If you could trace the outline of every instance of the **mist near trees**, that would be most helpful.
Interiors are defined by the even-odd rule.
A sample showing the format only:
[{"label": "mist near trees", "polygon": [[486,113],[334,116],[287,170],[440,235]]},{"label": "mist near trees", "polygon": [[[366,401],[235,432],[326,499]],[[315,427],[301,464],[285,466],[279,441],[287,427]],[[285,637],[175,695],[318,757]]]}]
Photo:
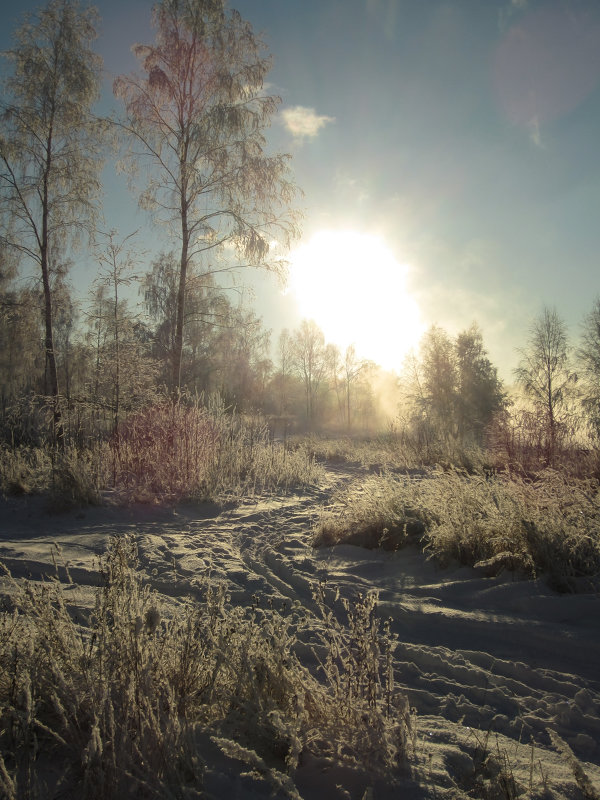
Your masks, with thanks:
[{"label": "mist near trees", "polygon": [[[455,336],[435,324],[424,335],[418,349],[408,356],[399,375],[391,375],[358,354],[354,344],[341,351],[311,319],[273,338],[253,309],[241,303],[233,285],[222,280],[227,273],[253,268],[284,274],[286,250],[299,234],[297,196],[286,154],[270,153],[264,136],[280,101],[263,89],[270,62],[250,25],[220,0],[163,0],[154,7],[155,42],[134,46],[140,72],[117,77],[114,87],[119,109],[110,120],[94,117],[102,64],[92,48],[98,22],[96,13],[72,0],[54,0],[17,30],[5,64],[0,124],[0,437],[8,445],[83,445],[119,435],[120,425],[135,412],[170,397],[173,402],[218,397],[224,408],[269,419],[274,436],[298,430],[362,433],[395,432],[434,461],[456,447],[502,447],[509,456],[528,453],[540,463],[551,466],[564,448],[597,448],[600,436],[600,298],[582,321],[579,337],[572,342],[557,309],[541,308],[515,358],[514,384],[505,385],[491,361],[480,328],[469,321]],[[139,204],[165,231],[163,252],[147,254],[134,231],[103,231],[100,174],[104,159],[117,157],[132,181],[132,204]],[[97,272],[88,298],[78,297],[69,283],[69,266],[80,253],[92,254]]]}]

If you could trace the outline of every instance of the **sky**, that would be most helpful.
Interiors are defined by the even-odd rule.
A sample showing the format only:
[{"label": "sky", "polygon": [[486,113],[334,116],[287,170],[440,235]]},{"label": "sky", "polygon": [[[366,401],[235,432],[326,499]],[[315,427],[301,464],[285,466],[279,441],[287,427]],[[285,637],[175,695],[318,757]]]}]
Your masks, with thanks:
[{"label": "sky", "polygon": [[[600,292],[598,257],[600,250],[600,158],[600,3],[593,0],[303,0],[235,0],[231,3],[261,34],[273,59],[267,88],[283,100],[267,136],[269,149],[291,153],[294,178],[302,190],[303,236],[291,260],[296,265],[286,294],[272,278],[252,280],[255,308],[276,339],[281,326],[296,327],[323,285],[333,285],[329,302],[318,307],[316,320],[325,331],[328,315],[333,325],[330,335],[361,336],[365,354],[399,371],[404,353],[428,325],[438,324],[452,334],[478,323],[491,357],[509,381],[531,324],[544,305],[555,306],[568,325],[575,345],[582,319]],[[100,0],[101,34],[97,49],[105,60],[105,107],[113,107],[110,89],[114,76],[136,68],[130,45],[151,40],[150,2]],[[127,234],[136,228],[151,250],[155,238],[148,218],[135,210],[135,200],[109,165],[105,173],[105,212],[108,224]],[[18,5],[1,0],[0,50],[8,47],[15,17],[38,4],[26,0]],[[82,288],[93,278],[94,264],[80,264],[72,280]],[[296,272],[308,264],[314,273],[302,302]],[[328,270],[333,261],[340,286],[353,282],[351,293],[337,293]],[[397,342],[397,348],[377,349],[377,341]],[[337,306],[349,308],[342,322]]]}]

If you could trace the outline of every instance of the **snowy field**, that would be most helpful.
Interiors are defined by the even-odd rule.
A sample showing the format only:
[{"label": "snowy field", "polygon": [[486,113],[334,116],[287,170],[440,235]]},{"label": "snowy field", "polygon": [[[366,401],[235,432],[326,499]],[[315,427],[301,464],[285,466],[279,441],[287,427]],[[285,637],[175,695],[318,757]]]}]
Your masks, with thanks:
[{"label": "snowy field", "polygon": [[[0,506],[0,558],[14,577],[38,579],[58,572],[69,604],[85,623],[98,585],[98,558],[105,552],[111,535],[134,534],[144,576],[164,599],[165,609],[186,597],[199,597],[203,578],[209,570],[213,579],[225,584],[232,604],[270,603],[282,609],[303,606],[310,615],[315,611],[312,586],[324,581],[327,594],[350,598],[373,589],[379,593],[378,612],[397,636],[396,678],[416,712],[416,732],[410,745],[407,763],[394,782],[378,780],[360,768],[312,758],[302,760],[292,776],[298,794],[306,800],[343,798],[510,797],[595,798],[600,794],[600,596],[593,592],[565,595],[554,593],[543,580],[520,580],[510,571],[491,578],[474,569],[453,565],[441,570],[412,546],[398,552],[368,551],[348,544],[316,550],[309,545],[314,526],[335,489],[361,478],[355,471],[336,468],[320,488],[279,498],[255,499],[228,508],[206,505],[111,507],[88,508],[54,516],[45,513],[42,498],[8,498]],[[272,790],[257,772],[207,746],[206,797],[266,798]],[[5,577],[1,587],[8,605],[11,588]],[[576,780],[577,762],[587,775]]]}]

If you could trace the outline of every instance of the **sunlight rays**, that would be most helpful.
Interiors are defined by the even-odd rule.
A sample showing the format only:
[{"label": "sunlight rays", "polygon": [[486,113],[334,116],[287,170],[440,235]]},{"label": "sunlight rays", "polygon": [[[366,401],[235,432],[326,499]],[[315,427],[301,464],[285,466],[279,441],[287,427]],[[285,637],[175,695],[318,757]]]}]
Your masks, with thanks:
[{"label": "sunlight rays", "polygon": [[354,343],[361,357],[371,359],[387,369],[399,369],[406,352],[417,343],[424,329],[417,303],[407,289],[408,266],[400,263],[381,239],[375,235],[349,230],[330,230],[316,233],[308,243],[298,248],[291,256],[290,287],[302,315],[315,321],[323,331],[327,340],[343,348]]}]

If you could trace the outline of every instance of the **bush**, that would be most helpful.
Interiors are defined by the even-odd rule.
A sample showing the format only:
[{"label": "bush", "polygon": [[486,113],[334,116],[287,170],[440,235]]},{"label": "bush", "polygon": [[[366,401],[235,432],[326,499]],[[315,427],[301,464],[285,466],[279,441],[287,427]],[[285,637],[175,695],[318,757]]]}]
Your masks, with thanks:
[{"label": "bush", "polygon": [[281,490],[293,486],[314,484],[321,479],[323,472],[305,452],[291,452],[279,443],[271,441],[266,423],[259,417],[246,417],[227,412],[219,404],[207,410],[195,402],[188,404],[182,401],[175,404],[168,402],[147,408],[131,417],[111,443],[114,463],[114,480],[117,491],[124,499],[147,500],[213,499],[224,496],[238,496],[259,491]]},{"label": "bush", "polygon": [[18,495],[40,493],[46,493],[50,511],[61,511],[76,507],[100,503],[100,489],[106,478],[103,462],[105,460],[102,445],[93,450],[68,447],[63,452],[34,447],[21,447],[14,449],[0,448],[0,490],[7,495]]},{"label": "bush", "polygon": [[217,452],[219,436],[219,431],[206,411],[196,405],[191,406],[166,401],[137,412],[121,425],[111,444],[114,466],[113,480],[117,491],[134,500],[148,500],[154,497],[173,499],[179,499],[187,494],[197,493],[206,481]]},{"label": "bush", "polygon": [[[58,580],[38,584],[32,581],[13,582],[14,612],[0,614],[0,792],[6,798],[50,796],[59,780],[63,794],[76,790],[80,798],[161,797],[200,797],[211,751],[217,750],[260,769],[271,784],[298,798],[291,776],[304,753],[362,765],[377,774],[390,775],[406,757],[406,741],[413,725],[405,695],[394,686],[392,655],[395,644],[387,629],[380,630],[374,594],[344,606],[348,625],[341,625],[326,603],[323,586],[314,590],[321,621],[295,610],[286,616],[270,607],[237,608],[229,606],[224,586],[206,579],[202,602],[187,601],[167,609],[140,576],[134,539],[113,539],[102,565],[101,582],[88,624],[74,622]],[[305,644],[311,638],[319,668],[315,674],[301,663],[297,654],[299,631]]]},{"label": "bush", "polygon": [[569,589],[576,578],[600,576],[600,500],[597,481],[569,478],[558,472],[547,470],[534,482],[502,476],[470,476],[463,472],[438,470],[421,479],[394,476],[374,477],[342,494],[337,501],[337,509],[324,513],[312,538],[315,546],[330,545],[345,542],[366,546],[395,549],[414,539],[442,565],[453,559],[470,566],[479,565],[492,573],[505,568],[521,570],[532,577],[542,572],[550,576],[556,588]]},{"label": "bush", "polygon": [[94,450],[69,448],[63,452],[55,454],[49,493],[49,508],[53,511],[62,511],[83,506],[100,504],[100,493],[99,488],[103,483],[102,474],[104,470],[101,447]]},{"label": "bush", "polygon": [[347,543],[372,549],[380,547],[387,550],[395,550],[421,537],[434,521],[434,514],[422,500],[419,491],[419,483],[408,478],[388,475],[370,477],[359,485],[342,492],[334,501],[334,509],[323,514],[314,533],[312,544],[316,547]]},{"label": "bush", "polygon": [[50,454],[44,449],[23,446],[15,448],[10,448],[0,445],[0,488],[3,493],[9,495],[19,495],[40,492],[49,487],[52,477],[52,462]]}]

